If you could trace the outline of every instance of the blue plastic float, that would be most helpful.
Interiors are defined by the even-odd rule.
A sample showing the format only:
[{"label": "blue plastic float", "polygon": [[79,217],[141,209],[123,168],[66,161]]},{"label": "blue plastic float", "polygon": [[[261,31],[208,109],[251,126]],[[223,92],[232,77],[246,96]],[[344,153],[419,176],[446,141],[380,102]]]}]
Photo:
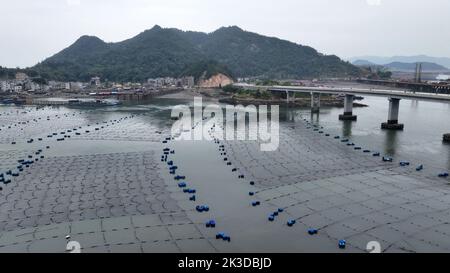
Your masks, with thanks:
[{"label": "blue plastic float", "polygon": [[317,234],[318,232],[318,230],[316,229],[310,228],[312,229],[308,229],[308,234],[313,235]]},{"label": "blue plastic float", "polygon": [[295,220],[291,219],[293,220],[288,220],[287,224],[290,228],[291,227],[296,223],[296,220]]},{"label": "blue plastic float", "polygon": [[391,162],[394,160],[390,157],[383,157],[382,160],[384,162]]},{"label": "blue plastic float", "polygon": [[251,205],[255,207],[260,205],[260,201],[254,201],[250,204],[253,204]]},{"label": "blue plastic float", "polygon": [[215,228],[216,224],[217,223],[213,220],[210,220],[206,222],[206,227],[209,228]]}]

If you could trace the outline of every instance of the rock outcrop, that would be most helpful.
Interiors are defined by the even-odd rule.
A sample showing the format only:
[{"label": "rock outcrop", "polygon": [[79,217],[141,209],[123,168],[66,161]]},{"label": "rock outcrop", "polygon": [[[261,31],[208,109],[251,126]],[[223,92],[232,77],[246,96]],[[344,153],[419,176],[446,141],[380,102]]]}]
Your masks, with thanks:
[{"label": "rock outcrop", "polygon": [[204,88],[220,88],[222,87],[233,83],[233,80],[229,77],[223,74],[220,73],[213,76],[208,79],[200,79],[198,85],[199,87]]}]

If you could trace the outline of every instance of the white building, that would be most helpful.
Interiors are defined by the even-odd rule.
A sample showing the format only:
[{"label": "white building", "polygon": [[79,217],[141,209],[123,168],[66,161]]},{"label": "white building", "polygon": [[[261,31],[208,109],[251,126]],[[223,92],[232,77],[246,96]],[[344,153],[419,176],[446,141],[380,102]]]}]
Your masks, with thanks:
[{"label": "white building", "polygon": [[92,77],[90,83],[92,85],[97,86],[95,87],[99,87],[101,86],[101,82],[100,77]]},{"label": "white building", "polygon": [[195,83],[195,80],[193,76],[187,76],[182,78],[182,85],[185,87],[190,88],[194,87]]},{"label": "white building", "polygon": [[1,91],[6,92],[12,91],[11,85],[9,81],[3,81],[0,83],[0,87]]},{"label": "white building", "polygon": [[15,85],[14,88],[14,92],[21,92],[23,89],[22,85]]}]

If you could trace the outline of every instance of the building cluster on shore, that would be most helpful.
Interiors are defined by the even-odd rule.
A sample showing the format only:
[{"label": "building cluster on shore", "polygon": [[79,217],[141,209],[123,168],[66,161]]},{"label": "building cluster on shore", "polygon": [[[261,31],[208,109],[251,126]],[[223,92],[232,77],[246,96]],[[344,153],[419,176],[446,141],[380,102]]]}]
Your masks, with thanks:
[{"label": "building cluster on shore", "polygon": [[75,82],[47,81],[31,78],[26,74],[21,72],[16,74],[14,79],[0,79],[0,91],[3,93],[10,93],[8,94],[25,92],[34,93],[45,93],[54,91],[73,92],[78,92],[105,89],[109,89],[115,91],[149,91],[167,88],[193,88],[195,85],[194,77],[190,76],[179,78],[166,77],[162,78],[150,79],[144,83],[135,83],[131,82],[123,83],[104,81],[99,77],[92,77],[89,82]]},{"label": "building cluster on shore", "polygon": [[178,78],[166,77],[154,78],[148,79],[146,84],[145,85],[146,87],[153,88],[174,87],[178,87],[193,88],[195,85],[195,80],[193,76],[186,76],[184,77]]}]

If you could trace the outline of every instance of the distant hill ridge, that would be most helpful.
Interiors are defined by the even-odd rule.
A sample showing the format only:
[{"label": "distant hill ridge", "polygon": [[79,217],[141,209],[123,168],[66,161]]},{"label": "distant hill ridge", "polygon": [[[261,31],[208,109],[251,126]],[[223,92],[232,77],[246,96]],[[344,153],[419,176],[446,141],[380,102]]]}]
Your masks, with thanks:
[{"label": "distant hill ridge", "polygon": [[277,78],[302,78],[359,76],[361,72],[359,68],[332,55],[323,55],[312,48],[276,38],[268,37],[245,31],[236,26],[228,27],[223,27],[209,34],[200,32],[184,31],[173,28],[162,28],[157,25],[151,29],[147,30],[132,38],[121,42],[113,43],[106,43],[97,37],[89,36],[82,36],[72,45],[51,57],[31,68],[44,77],[50,79],[67,81],[86,80],[95,75],[114,81],[144,81],[149,78],[165,76],[171,76],[176,77],[190,73],[198,79],[201,75],[219,73],[235,77],[265,76]]},{"label": "distant hill ridge", "polygon": [[425,55],[416,55],[414,56],[394,56],[390,57],[372,56],[362,56],[349,58],[350,62],[354,63],[359,60],[363,60],[369,62],[379,65],[383,65],[395,62],[406,63],[415,63],[419,62],[428,63],[433,63],[444,67],[450,70],[450,58],[446,57],[433,57]]},{"label": "distant hill ridge", "polygon": [[[412,63],[398,62],[393,62],[381,65],[365,60],[361,60],[359,59],[354,61],[353,60],[353,64],[357,66],[364,67],[370,66],[371,67],[376,67],[383,68],[387,69],[391,71],[398,71],[411,72],[415,71],[417,62]],[[425,62],[420,62],[422,65],[422,69],[423,71],[434,72],[445,72],[450,70],[441,65],[435,63]]]},{"label": "distant hill ridge", "polygon": [[[404,71],[415,71],[416,67],[416,63],[393,62],[383,66],[387,67],[391,70]],[[447,71],[448,69],[444,66],[433,63],[427,62],[421,62],[423,71]]]}]

